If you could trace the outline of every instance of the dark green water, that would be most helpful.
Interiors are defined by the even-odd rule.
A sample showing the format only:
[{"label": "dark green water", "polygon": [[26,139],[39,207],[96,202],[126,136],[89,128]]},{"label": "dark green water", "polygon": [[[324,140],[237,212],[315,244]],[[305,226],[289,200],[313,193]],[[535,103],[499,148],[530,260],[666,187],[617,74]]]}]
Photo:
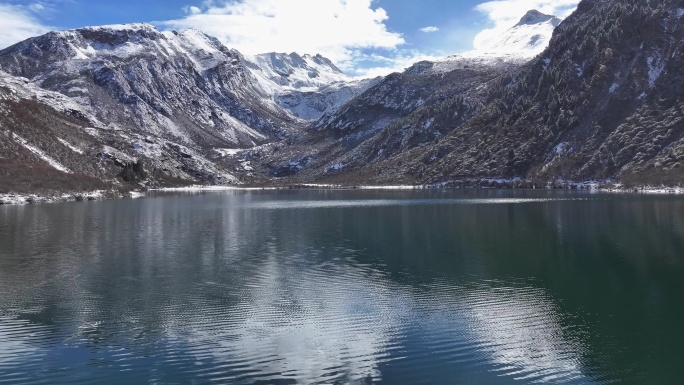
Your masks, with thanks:
[{"label": "dark green water", "polygon": [[462,191],[391,192],[347,191],[260,191],[163,195],[138,200],[0,207],[0,384],[204,384],[516,384],[539,383],[584,384],[684,384],[684,197],[582,194],[550,192]]}]

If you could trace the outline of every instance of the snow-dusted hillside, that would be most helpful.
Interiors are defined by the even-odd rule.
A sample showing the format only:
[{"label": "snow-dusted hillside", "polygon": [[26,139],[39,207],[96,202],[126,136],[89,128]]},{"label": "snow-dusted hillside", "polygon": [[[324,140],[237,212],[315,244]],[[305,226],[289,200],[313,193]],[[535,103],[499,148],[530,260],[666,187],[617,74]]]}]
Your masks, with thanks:
[{"label": "snow-dusted hillside", "polygon": [[[432,145],[445,136],[457,130],[480,111],[489,91],[498,84],[497,79],[523,65],[546,48],[555,28],[560,22],[557,18],[530,10],[518,23],[476,50],[434,61],[423,61],[415,64],[401,73],[394,73],[372,84],[349,101],[328,110],[311,126],[328,137],[329,141],[317,156],[312,154],[310,146],[302,146],[306,154],[288,154],[293,160],[302,159],[307,155],[313,160],[297,171],[303,180],[317,174],[326,177],[335,178],[337,174],[353,173],[390,157],[406,153],[415,148]],[[428,164],[435,154],[425,157]]]},{"label": "snow-dusted hillside", "polygon": [[[679,186],[684,180],[684,98],[684,51],[681,38],[684,34],[684,12],[681,0],[586,0],[579,3],[577,10],[559,25],[545,50],[518,68],[504,73],[488,84],[479,105],[472,103],[473,92],[464,94],[476,108],[471,117],[436,140],[385,157],[398,134],[425,131],[422,127],[454,127],[455,118],[463,116],[458,103],[460,96],[442,105],[433,103],[392,124],[396,129],[382,141],[354,150],[358,155],[346,162],[352,152],[347,150],[342,157],[330,159],[330,164],[342,163],[345,167],[334,175],[339,180],[351,180],[355,183],[369,183],[368,178],[378,184],[455,182],[455,186],[468,185],[468,180],[513,180],[517,178],[535,182],[597,180],[619,180],[628,185]],[[519,24],[525,32],[531,24],[543,27],[554,24],[553,18],[533,17]],[[364,181],[356,182],[356,170],[363,170]],[[383,152],[376,162],[369,154]]]},{"label": "snow-dusted hillside", "polygon": [[393,74],[376,83],[378,86],[370,87],[342,108],[338,107],[332,110],[315,123],[316,128],[323,129],[379,132],[397,118],[406,116],[416,109],[431,104],[428,100],[432,98],[439,103],[452,96],[457,89],[458,95],[467,99],[473,93],[481,93],[486,85],[481,80],[490,79],[524,64],[547,47],[554,29],[561,21],[557,18],[533,10],[526,13],[518,23],[499,36],[490,40],[488,46],[435,61],[423,61],[415,64],[407,69],[401,74]]},{"label": "snow-dusted hillside", "polygon": [[[307,120],[317,119],[324,113],[337,108],[379,80],[355,80],[342,73],[333,63],[319,55],[267,54],[246,58],[237,51],[227,48],[216,39],[196,30],[162,32],[147,23],[90,27],[50,33],[19,43],[0,52],[0,85],[8,102],[24,104],[35,101],[50,114],[62,114],[76,118],[83,127],[73,126],[79,134],[87,135],[90,153],[69,138],[73,132],[65,128],[49,135],[56,146],[40,149],[33,136],[14,132],[9,138],[16,145],[50,161],[48,165],[65,164],[55,169],[82,172],[79,162],[68,160],[60,164],[65,154],[75,153],[70,146],[83,152],[80,156],[99,163],[103,157],[114,161],[113,172],[119,167],[127,167],[142,159],[166,177],[209,183],[237,183],[238,179],[226,171],[226,167],[249,178],[247,167],[237,170],[224,153],[280,141],[294,134],[299,135]],[[116,145],[99,146],[105,141]]]},{"label": "snow-dusted hillside", "polygon": [[181,181],[218,184],[239,183],[238,179],[221,166],[200,152],[173,141],[105,125],[81,106],[63,94],[38,87],[25,78],[15,77],[0,71],[0,194],[10,192],[52,194],[78,192],[95,189],[114,189],[121,191],[141,186],[152,187]]}]

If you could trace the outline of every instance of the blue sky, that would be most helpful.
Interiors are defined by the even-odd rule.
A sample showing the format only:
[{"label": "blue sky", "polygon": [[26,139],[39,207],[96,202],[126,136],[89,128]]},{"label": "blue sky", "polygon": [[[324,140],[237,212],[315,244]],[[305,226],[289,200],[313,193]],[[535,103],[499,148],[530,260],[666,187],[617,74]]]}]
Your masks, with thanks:
[{"label": "blue sky", "polygon": [[247,54],[275,51],[281,52],[320,53],[332,59],[345,71],[356,76],[372,76],[404,68],[416,61],[449,55],[472,49],[474,38],[481,33],[491,33],[511,27],[527,10],[534,9],[564,17],[575,8],[579,0],[462,0],[456,1],[434,0],[80,0],[0,0],[0,23],[5,31],[0,37],[0,48],[53,29],[69,29],[95,25],[149,22],[161,29],[197,28],[217,37],[230,47]]}]

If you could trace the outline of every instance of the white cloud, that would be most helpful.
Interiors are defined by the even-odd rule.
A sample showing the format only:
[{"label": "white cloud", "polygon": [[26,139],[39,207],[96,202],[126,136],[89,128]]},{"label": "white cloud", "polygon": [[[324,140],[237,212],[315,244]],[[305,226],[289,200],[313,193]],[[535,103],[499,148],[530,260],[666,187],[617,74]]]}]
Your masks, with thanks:
[{"label": "white cloud", "polygon": [[12,5],[4,3],[0,3],[0,25],[2,25],[2,33],[0,33],[0,48],[4,48],[11,45],[31,37],[37,36],[47,32],[51,29],[44,25],[31,14],[31,11],[40,11],[44,9],[43,4],[36,3],[32,4],[27,7]]},{"label": "white cloud", "polygon": [[404,49],[393,52],[393,56],[385,56],[377,54],[363,54],[357,53],[349,64],[356,65],[361,62],[365,65],[356,68],[342,69],[347,71],[360,78],[373,78],[379,76],[384,76],[394,72],[402,72],[407,68],[420,61],[434,61],[444,57],[446,55],[432,55],[426,54],[417,50],[406,50]]},{"label": "white cloud", "polygon": [[430,26],[422,28],[419,30],[425,33],[429,33],[438,32],[440,29],[438,27],[434,26]]},{"label": "white cloud", "polygon": [[205,1],[201,9],[197,7],[185,7],[187,15],[183,19],[161,22],[159,26],[176,29],[196,28],[218,38],[230,48],[234,48],[245,54],[255,54],[269,52],[293,52],[315,54],[319,53],[338,63],[342,67],[349,67],[349,62],[358,50],[378,48],[394,49],[405,43],[401,34],[389,31],[385,25],[388,15],[384,9],[372,7],[372,0],[259,0],[213,1]]},{"label": "white cloud", "polygon": [[534,9],[546,14],[554,15],[562,19],[570,15],[576,8],[580,0],[496,0],[483,3],[476,6],[475,10],[486,15],[489,21],[493,23],[493,27],[482,31],[475,37],[473,45],[475,49],[486,46],[488,41],[499,36],[518,22],[527,11]]},{"label": "white cloud", "polygon": [[203,13],[202,12],[202,11],[199,7],[193,6],[188,6],[184,8],[184,10],[185,12],[191,15],[195,15]]},{"label": "white cloud", "polygon": [[44,5],[40,3],[34,3],[29,5],[28,6],[28,7],[31,11],[38,12],[45,10],[45,5]]}]

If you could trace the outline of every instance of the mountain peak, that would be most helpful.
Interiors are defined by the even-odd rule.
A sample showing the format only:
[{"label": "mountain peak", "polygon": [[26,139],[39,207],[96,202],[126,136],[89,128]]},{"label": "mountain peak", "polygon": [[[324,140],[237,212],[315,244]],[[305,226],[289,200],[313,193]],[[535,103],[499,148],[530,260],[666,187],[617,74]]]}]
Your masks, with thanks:
[{"label": "mountain peak", "polygon": [[555,16],[542,13],[537,10],[529,10],[513,28],[528,25],[534,25],[549,22],[549,20],[554,27],[560,24],[561,20]]},{"label": "mountain peak", "polygon": [[138,31],[146,31],[159,32],[157,28],[151,24],[145,23],[132,23],[128,24],[116,24],[97,26],[91,26],[78,29],[79,30],[85,30],[108,31],[129,31],[133,32]]},{"label": "mountain peak", "polygon": [[547,47],[555,28],[561,23],[560,19],[552,15],[548,15],[535,10],[529,10],[520,20],[517,24],[506,30],[492,30],[488,33],[482,33],[475,38],[475,49],[460,56],[471,58],[483,58],[492,59],[503,58],[515,60],[529,59],[540,53]]}]

